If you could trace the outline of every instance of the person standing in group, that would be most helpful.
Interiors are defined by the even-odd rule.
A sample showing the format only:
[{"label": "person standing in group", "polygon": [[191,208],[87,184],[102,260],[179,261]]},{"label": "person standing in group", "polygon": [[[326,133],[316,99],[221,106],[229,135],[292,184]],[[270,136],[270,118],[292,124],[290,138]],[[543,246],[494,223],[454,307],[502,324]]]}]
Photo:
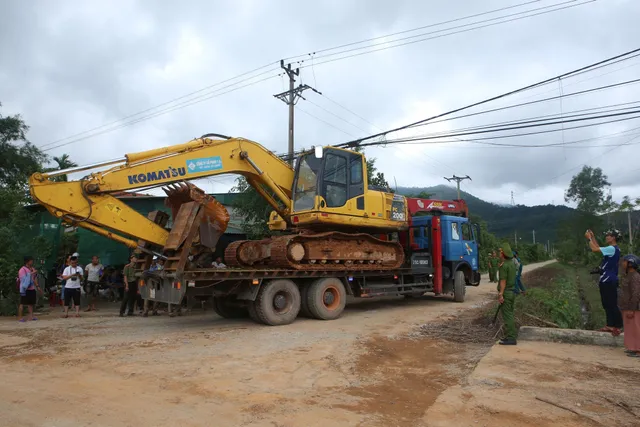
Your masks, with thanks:
[{"label": "person standing in group", "polygon": [[624,345],[628,356],[633,357],[640,357],[640,274],[638,271],[640,267],[640,258],[635,255],[630,254],[623,257],[623,269],[625,273],[625,280],[622,281],[618,302],[619,308],[622,310],[624,330]]},{"label": "person standing in group", "polygon": [[[71,255],[68,255],[59,270],[58,277],[61,282],[60,299],[60,303],[64,306],[65,296],[65,286],[66,282],[62,277],[63,274],[65,269],[70,265],[70,261]],[[64,311],[64,307],[63,308],[63,313]]]},{"label": "person standing in group", "polygon": [[125,265],[123,272],[124,280],[124,295],[120,309],[120,317],[125,317],[125,310],[127,316],[134,316],[134,305],[137,303],[138,289],[137,281],[135,275],[135,267],[136,255],[132,253],[129,264]]},{"label": "person standing in group", "polygon": [[487,260],[487,269],[490,283],[492,283],[494,280],[494,272],[491,265],[492,256],[492,252],[488,252],[487,255],[488,255]]},{"label": "person standing in group", "polygon": [[514,292],[516,295],[521,294],[526,295],[526,289],[523,284],[521,279],[522,275],[523,268],[523,264],[520,258],[517,250],[513,250],[513,260],[516,266],[516,281],[514,289]]},{"label": "person standing in group", "polygon": [[498,343],[501,345],[517,345],[516,337],[517,333],[516,329],[514,316],[515,292],[514,292],[516,281],[516,266],[512,259],[513,253],[509,244],[505,242],[502,246],[500,254],[501,262],[499,269],[498,300],[501,305],[502,314],[505,328],[505,337]]},{"label": "person standing in group", "polygon": [[[490,281],[491,283],[498,282],[497,274],[500,261],[500,260],[495,251],[493,251],[491,256],[489,260],[490,264]],[[493,277],[491,280],[491,276]]]},{"label": "person standing in group", "polygon": [[98,256],[94,255],[90,264],[87,265],[85,271],[87,283],[86,288],[88,306],[85,311],[87,312],[96,310],[95,305],[95,299],[98,297],[99,283],[102,280],[104,269],[103,265],[99,261]]},{"label": "person standing in group", "polygon": [[37,299],[37,290],[40,291],[37,281],[37,270],[33,266],[33,258],[27,255],[24,259],[24,264],[20,269],[18,273],[20,300],[18,311],[19,322],[25,322],[23,315],[23,309],[26,305],[29,315],[28,320],[33,321],[37,320],[37,318],[33,316],[34,307]]},{"label": "person standing in group", "polygon": [[75,307],[76,317],[80,317],[79,310],[80,312],[81,281],[84,275],[83,269],[78,264],[78,257],[72,255],[70,259],[70,265],[65,268],[62,275],[62,279],[66,281],[64,286],[65,304],[65,309],[63,318],[68,318],[68,312],[73,302]]},{"label": "person standing in group", "polygon": [[599,246],[592,231],[588,229],[585,235],[589,242],[589,246],[592,252],[600,252],[603,258],[599,268],[600,270],[599,287],[602,305],[606,314],[606,326],[599,330],[605,332],[610,332],[615,336],[620,335],[620,330],[623,326],[623,319],[618,304],[618,290],[619,284],[618,277],[618,273],[620,258],[620,248],[616,245],[621,233],[618,230],[612,229],[605,233],[605,239],[607,246],[603,247]]}]

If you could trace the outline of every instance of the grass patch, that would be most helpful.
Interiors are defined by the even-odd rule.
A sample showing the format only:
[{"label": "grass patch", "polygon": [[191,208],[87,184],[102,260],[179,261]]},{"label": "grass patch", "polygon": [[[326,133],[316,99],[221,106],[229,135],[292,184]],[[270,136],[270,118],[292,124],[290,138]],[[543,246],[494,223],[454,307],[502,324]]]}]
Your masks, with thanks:
[{"label": "grass patch", "polygon": [[[554,324],[562,328],[579,329],[584,327],[584,321],[582,313],[582,303],[579,282],[575,267],[556,263],[554,263],[525,274],[522,279],[527,291],[525,296],[520,295],[516,297],[515,308],[515,315],[517,326],[538,326],[547,327]],[[497,304],[486,311],[486,316],[493,317]]]},{"label": "grass patch", "polygon": [[580,293],[574,272],[572,267],[556,264],[541,268],[523,277],[523,281],[527,290],[527,296],[517,296],[515,310],[521,324],[532,324],[531,320],[527,319],[525,313],[555,324],[561,327],[574,329],[583,327],[583,322]]},{"label": "grass patch", "polygon": [[576,267],[575,269],[581,295],[588,314],[588,319],[585,328],[592,330],[598,329],[606,324],[606,315],[602,306],[599,289],[596,276],[589,274],[588,268],[580,267]]}]

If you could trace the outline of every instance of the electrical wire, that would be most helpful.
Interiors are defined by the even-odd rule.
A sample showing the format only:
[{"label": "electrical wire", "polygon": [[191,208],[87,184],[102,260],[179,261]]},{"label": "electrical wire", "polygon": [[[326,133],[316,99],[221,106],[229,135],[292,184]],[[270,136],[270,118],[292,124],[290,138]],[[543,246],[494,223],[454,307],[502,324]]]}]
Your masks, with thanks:
[{"label": "electrical wire", "polygon": [[571,97],[583,95],[594,92],[615,88],[622,86],[640,83],[640,79],[633,79],[625,81],[583,90],[579,91],[532,101],[510,105],[502,107],[485,110],[479,112],[466,114],[447,118],[446,119],[430,121],[426,123],[422,123],[415,125],[408,126],[408,128],[412,128],[445,122],[458,119],[472,117],[495,112],[509,110],[509,109],[532,105],[539,103],[552,101],[566,97]]},{"label": "electrical wire", "polygon": [[366,119],[343,105],[332,99],[327,96],[325,92],[322,92],[321,95],[322,96],[326,99],[339,107],[355,116],[371,126],[381,131],[383,130],[377,126]]},{"label": "electrical wire", "polygon": [[393,33],[344,44],[328,48],[318,50],[304,54],[296,55],[282,59],[285,61],[290,61],[302,57],[309,56],[313,56],[317,54],[352,46],[399,35],[447,24],[490,14],[524,6],[534,3],[539,3],[541,0],[534,0],[514,5],[476,14],[470,15],[441,22],[418,27]]},{"label": "electrical wire", "polygon": [[[515,126],[506,126],[501,128],[464,132],[453,133],[445,135],[447,137],[456,137],[460,136],[482,134],[494,132],[502,132],[510,130],[515,130],[560,124],[577,122],[596,119],[623,116],[634,114],[639,114],[639,115],[631,117],[626,117],[610,121],[567,128],[566,130],[603,124],[636,119],[640,118],[640,109],[635,109],[637,110],[616,113],[606,114],[590,117],[577,118],[545,123],[532,123]],[[383,145],[388,145],[401,142],[416,141],[428,141],[444,137],[442,136],[429,136],[425,136],[402,138],[391,140],[378,141],[369,143],[359,144],[360,147]],[[542,131],[538,133],[558,132],[562,129],[551,129],[553,130]],[[524,133],[516,134],[516,136],[529,135]]]},{"label": "electrical wire", "polygon": [[[296,110],[301,112],[337,130],[343,133],[352,137],[355,137],[352,134],[316,116],[306,111],[298,106],[296,106]],[[284,155],[288,157],[288,154]]]},{"label": "electrical wire", "polygon": [[[55,144],[73,138],[116,124],[120,122],[140,115],[189,97],[202,92],[206,91],[215,87],[229,82],[253,73],[262,69],[278,63],[277,60],[276,62],[270,63],[246,72],[232,78],[226,79],[221,81],[197,90],[146,109],[129,115],[103,125],[95,127],[85,131],[74,134],[64,138],[59,139],[43,145],[40,148]],[[273,71],[278,70],[278,67],[272,70],[268,70],[235,83],[238,84],[243,82],[260,76]]]},{"label": "electrical wire", "polygon": [[102,131],[78,138],[43,149],[41,150],[44,152],[72,144],[97,136],[116,130],[153,118],[166,114],[170,112],[214,98],[250,86],[254,85],[263,81],[278,77],[275,74],[274,76],[266,77],[260,80],[243,85],[238,87],[232,88],[224,92],[208,95],[207,97],[192,101],[188,101],[186,104],[174,106],[164,110],[161,110],[151,115],[147,116],[123,123],[115,127],[106,129]]},{"label": "electrical wire", "polygon": [[[199,95],[193,99],[186,100],[175,106],[144,116],[138,118],[114,127],[112,126],[122,122],[174,103],[178,101],[206,91],[220,85],[241,78],[239,77],[250,76],[242,80],[235,82],[231,86],[236,85],[263,75],[277,71],[280,68],[275,68],[267,70],[255,75],[250,75],[256,72],[279,63],[279,61],[275,61],[256,68],[233,77],[216,83],[141,111],[129,115],[109,123],[44,144],[39,148],[51,147],[45,152],[68,144],[59,144],[73,138],[73,143],[82,141],[86,139],[141,122],[158,116],[164,114],[181,109],[212,98],[218,96],[207,93]],[[311,65],[306,65],[300,68],[317,65],[347,58],[336,58],[319,63],[315,63],[315,54],[319,52],[325,52],[374,40],[415,31],[422,29],[459,21],[528,5],[538,1],[530,1],[523,3],[494,10],[451,20],[435,24],[433,24],[361,41],[345,44],[332,48],[325,49],[307,54],[306,55],[312,55],[313,60]],[[528,13],[539,10],[545,10],[543,13],[547,13],[596,1],[597,0],[591,0],[551,10],[546,10],[561,5],[577,2],[579,0],[571,0],[552,5],[500,17],[465,25],[463,26],[467,26],[476,24]],[[371,53],[375,51],[388,49],[425,40],[424,39],[413,41],[399,45],[391,46],[364,53]],[[538,13],[506,21],[493,23],[489,25],[495,25],[541,14]],[[437,36],[442,37],[485,27],[477,27],[468,29],[454,33]],[[403,40],[408,38],[393,40],[380,44],[386,44]],[[409,38],[424,36],[425,34],[410,36]],[[268,77],[250,85],[272,78]],[[296,57],[290,57],[286,59],[292,59]],[[249,86],[245,85],[239,88]],[[456,27],[448,29],[455,29]],[[298,57],[305,55],[298,55]],[[229,93],[229,91],[223,93]],[[97,131],[101,131],[94,134]]]},{"label": "electrical wire", "polygon": [[636,135],[625,142],[617,145],[610,149],[598,155],[591,158],[586,161],[567,170],[562,173],[555,176],[551,178],[544,184],[537,185],[521,192],[515,194],[522,195],[534,189],[539,188],[544,185],[547,185],[552,182],[556,179],[569,173],[592,162],[597,161],[603,159],[605,155],[611,152],[624,146],[632,145],[632,142],[638,138],[640,138],[640,135]]},{"label": "electrical wire", "polygon": [[352,126],[365,133],[368,133],[368,131],[352,123],[340,116],[332,112],[327,109],[308,99],[306,99],[306,103],[307,102],[326,112],[327,113]]},{"label": "electrical wire", "polygon": [[[464,29],[444,34],[436,35],[389,46],[382,47],[327,60],[319,62],[315,62],[319,58],[314,56],[314,64],[315,66],[360,56],[372,53],[431,40],[453,35],[459,34],[519,20],[558,11],[584,5],[598,0],[587,0],[582,3],[569,5],[524,16],[512,18],[506,20]],[[477,22],[475,23],[462,25],[443,30],[434,31],[434,32],[417,35],[369,46],[365,48],[359,48],[349,49],[341,52],[325,55],[327,57],[365,49],[377,46],[426,35],[466,27],[472,25],[504,18],[508,16],[518,15],[533,11],[533,10],[519,13]],[[562,4],[573,3],[579,0],[570,0],[566,2],[534,10],[544,9],[557,6]],[[306,68],[311,65],[300,65],[298,68]],[[306,61],[296,61],[301,64]]]},{"label": "electrical wire", "polygon": [[636,53],[640,52],[640,48],[638,48],[588,65],[526,86],[495,96],[458,108],[424,119],[392,129],[362,138],[335,145],[338,147],[354,147],[360,145],[364,141],[384,136],[390,133],[406,129],[424,123],[430,122],[436,119],[447,116],[481,105],[500,99],[519,93],[548,84],[555,81],[560,78],[565,78],[595,67],[605,64]]},{"label": "electrical wire", "polygon": [[[358,47],[347,49],[341,51],[318,56],[314,55],[314,65],[320,65],[353,57],[421,42],[480,29],[545,14],[579,6],[586,4],[595,2],[597,0],[586,0],[581,3],[574,4],[580,0],[569,0],[563,2],[515,13],[505,15],[442,29],[386,41],[362,47]],[[315,62],[319,59],[328,58],[352,52],[356,52],[371,48],[371,50],[331,59],[319,62]],[[294,61],[301,65],[299,68],[305,68],[310,65],[302,65],[305,61],[306,60]],[[378,46],[382,46],[399,42],[405,42],[375,49],[372,49]],[[488,24],[484,23],[501,20],[500,19],[510,18],[503,21],[495,22]],[[442,34],[437,34],[451,30],[453,32]],[[486,24],[475,27],[472,26],[479,24]]]},{"label": "electrical wire", "polygon": [[[598,107],[573,111],[568,114],[560,115],[557,114],[545,115],[523,119],[518,119],[495,123],[456,129],[456,132],[483,130],[491,129],[509,125],[514,125],[543,122],[554,120],[559,120],[563,121],[566,119],[578,117],[589,117],[598,114],[607,113],[622,112],[636,108],[640,108],[638,106],[617,108],[612,108],[619,105],[628,105],[640,103],[640,101],[635,101],[635,102]],[[423,136],[437,137],[444,135],[448,135],[453,131],[440,131],[442,132],[437,132],[425,134]]]}]

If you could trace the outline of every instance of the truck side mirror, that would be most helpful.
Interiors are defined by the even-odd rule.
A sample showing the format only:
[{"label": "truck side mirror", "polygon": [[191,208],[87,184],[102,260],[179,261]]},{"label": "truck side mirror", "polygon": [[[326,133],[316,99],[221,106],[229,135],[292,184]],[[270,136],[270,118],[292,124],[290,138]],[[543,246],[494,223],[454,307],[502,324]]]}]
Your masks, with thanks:
[{"label": "truck side mirror", "polygon": [[314,148],[315,152],[315,157],[319,159],[321,159],[323,156],[323,147],[321,146],[317,146]]}]

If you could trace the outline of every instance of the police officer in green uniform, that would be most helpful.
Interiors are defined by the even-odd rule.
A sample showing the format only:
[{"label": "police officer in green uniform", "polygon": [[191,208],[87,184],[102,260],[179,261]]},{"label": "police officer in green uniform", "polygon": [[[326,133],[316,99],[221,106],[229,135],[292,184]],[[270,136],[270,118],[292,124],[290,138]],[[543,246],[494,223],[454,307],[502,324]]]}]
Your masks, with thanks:
[{"label": "police officer in green uniform", "polygon": [[491,283],[495,282],[497,283],[498,282],[497,278],[498,266],[500,261],[495,251],[493,251],[489,259],[489,271],[490,281]]},{"label": "police officer in green uniform", "polygon": [[500,253],[501,263],[499,267],[498,299],[501,307],[505,331],[505,337],[498,343],[502,345],[516,345],[516,331],[514,315],[515,293],[514,291],[516,283],[517,268],[512,259],[513,253],[509,244],[505,242],[502,246]]}]

